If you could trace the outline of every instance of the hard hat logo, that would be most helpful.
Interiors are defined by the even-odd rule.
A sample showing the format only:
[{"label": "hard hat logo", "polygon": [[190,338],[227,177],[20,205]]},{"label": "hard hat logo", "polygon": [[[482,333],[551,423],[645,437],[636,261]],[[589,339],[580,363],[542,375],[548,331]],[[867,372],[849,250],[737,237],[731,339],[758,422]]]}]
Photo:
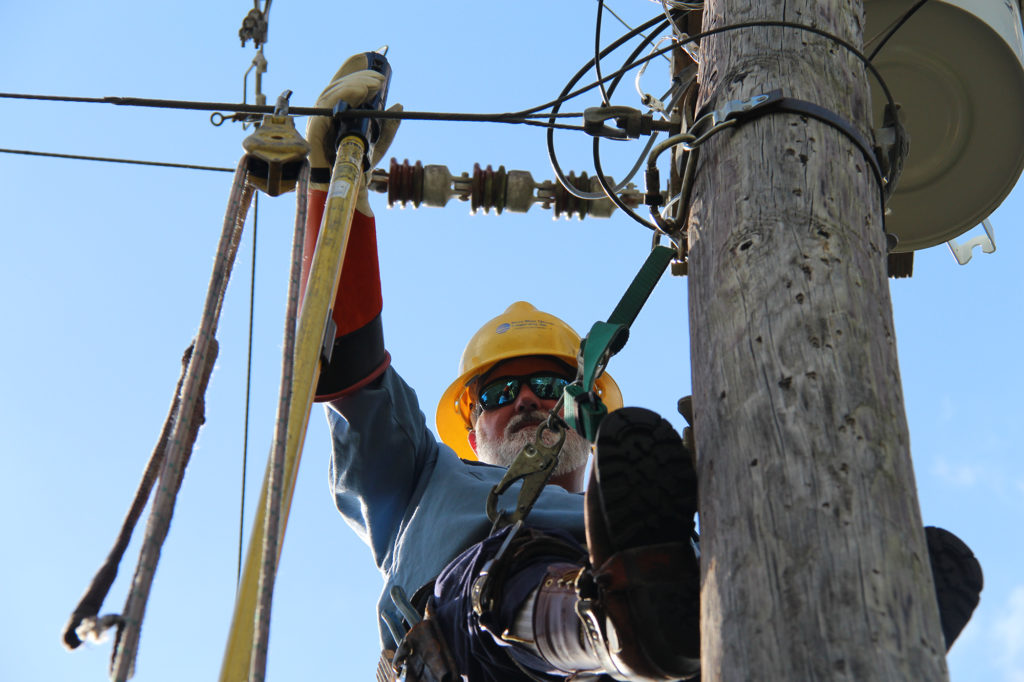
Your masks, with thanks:
[{"label": "hard hat logo", "polygon": [[499,333],[503,333],[511,329],[532,328],[545,328],[553,326],[551,323],[544,320],[532,319],[525,319],[523,320],[517,320],[500,324],[496,331]]},{"label": "hard hat logo", "polygon": [[[466,435],[471,428],[472,403],[468,387],[474,379],[484,374],[498,363],[515,357],[538,356],[554,357],[572,367],[576,366],[581,338],[571,327],[559,318],[537,309],[531,303],[519,301],[508,307],[502,314],[483,325],[468,342],[460,360],[459,375],[443,394],[436,413],[437,435],[463,459],[475,460],[476,456],[469,444]],[[618,385],[605,373],[598,381],[595,388],[610,411],[623,406]]]}]

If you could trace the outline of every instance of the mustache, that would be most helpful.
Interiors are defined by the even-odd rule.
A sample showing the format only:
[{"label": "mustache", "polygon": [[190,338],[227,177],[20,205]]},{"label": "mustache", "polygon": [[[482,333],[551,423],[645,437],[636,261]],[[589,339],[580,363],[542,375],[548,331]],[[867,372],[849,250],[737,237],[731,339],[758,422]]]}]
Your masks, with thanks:
[{"label": "mustache", "polygon": [[510,418],[505,430],[509,435],[525,426],[536,425],[546,421],[548,417],[548,413],[541,411],[533,411],[535,412],[517,414]]}]

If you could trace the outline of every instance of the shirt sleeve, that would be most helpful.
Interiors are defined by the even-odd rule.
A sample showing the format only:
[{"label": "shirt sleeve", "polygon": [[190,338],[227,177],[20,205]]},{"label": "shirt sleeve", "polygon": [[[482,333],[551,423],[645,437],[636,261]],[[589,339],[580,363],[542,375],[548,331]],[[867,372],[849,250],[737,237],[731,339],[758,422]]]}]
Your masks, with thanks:
[{"label": "shirt sleeve", "polygon": [[336,506],[346,521],[370,547],[378,568],[390,572],[396,539],[403,521],[410,509],[414,509],[438,458],[438,445],[419,407],[415,393],[390,366],[377,381],[332,402],[326,413],[332,434],[332,456],[330,468],[330,483]]}]

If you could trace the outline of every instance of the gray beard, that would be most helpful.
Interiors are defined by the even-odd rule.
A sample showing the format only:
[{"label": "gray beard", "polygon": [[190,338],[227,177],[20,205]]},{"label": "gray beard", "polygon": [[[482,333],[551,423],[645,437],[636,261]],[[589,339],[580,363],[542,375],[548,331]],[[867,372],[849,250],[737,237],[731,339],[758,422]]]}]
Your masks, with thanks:
[{"label": "gray beard", "polygon": [[[545,412],[538,411],[531,413],[514,415],[509,421],[500,439],[486,438],[477,433],[477,455],[480,461],[508,468],[525,445],[534,442],[537,428],[536,422],[545,421],[549,415]],[[558,462],[552,475],[566,474],[586,465],[590,452],[590,444],[575,431],[569,430],[559,456]],[[551,445],[558,439],[553,432],[546,429],[542,437],[545,444]],[[524,422],[530,426],[523,427]]]}]

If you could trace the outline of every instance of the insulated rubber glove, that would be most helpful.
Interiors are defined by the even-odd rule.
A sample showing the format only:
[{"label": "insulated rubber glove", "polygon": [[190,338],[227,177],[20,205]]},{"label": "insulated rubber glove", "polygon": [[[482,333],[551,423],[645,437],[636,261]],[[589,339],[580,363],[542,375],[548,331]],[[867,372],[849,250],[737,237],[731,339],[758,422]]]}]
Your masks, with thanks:
[{"label": "insulated rubber glove", "polygon": [[[347,58],[314,104],[318,108],[333,108],[342,100],[355,109],[368,101],[378,92],[384,81],[384,75],[367,68],[367,59],[364,52]],[[312,149],[309,155],[313,186],[326,192],[336,152],[334,136],[330,134],[331,118],[323,116],[313,116],[307,122],[306,137]],[[370,168],[376,167],[392,142],[400,122],[396,119],[380,119],[381,131],[372,153]],[[358,199],[357,210],[368,216],[373,215],[368,202],[365,182]],[[402,104],[396,104],[387,111],[402,111]]]},{"label": "insulated rubber glove", "polygon": [[[359,389],[376,379],[390,365],[390,357],[384,347],[381,319],[382,302],[374,220],[364,182],[358,197],[332,315],[337,328],[330,362],[323,365],[316,390],[316,401],[332,400]],[[311,117],[307,124],[307,140],[310,145],[311,182],[309,191],[302,278],[304,290],[324,210],[335,152],[330,117]],[[384,76],[367,68],[366,53],[360,53],[346,60],[317,100],[316,107],[333,108],[340,100],[355,108],[371,99],[383,85]],[[371,156],[371,170],[387,151],[398,127],[399,120],[381,120],[381,131]],[[401,111],[401,105],[395,105],[388,111]]]}]

